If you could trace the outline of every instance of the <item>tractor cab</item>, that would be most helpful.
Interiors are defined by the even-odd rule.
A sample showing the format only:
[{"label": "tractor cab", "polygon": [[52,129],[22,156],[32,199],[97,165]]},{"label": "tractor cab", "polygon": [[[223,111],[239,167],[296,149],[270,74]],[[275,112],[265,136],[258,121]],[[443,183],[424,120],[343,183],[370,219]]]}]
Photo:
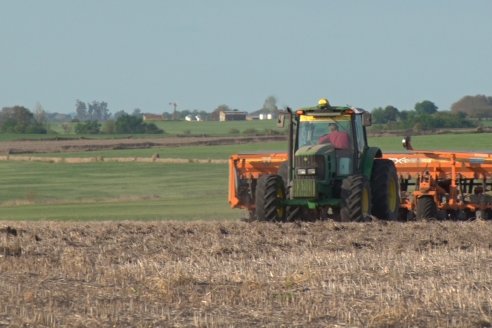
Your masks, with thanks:
[{"label": "tractor cab", "polygon": [[362,155],[368,146],[366,137],[365,126],[370,125],[370,114],[363,110],[352,107],[334,107],[330,105],[327,99],[321,99],[316,107],[302,108],[291,114],[292,138],[290,155],[289,176],[283,176],[287,187],[290,191],[289,198],[295,202],[303,203],[307,199],[316,199],[316,206],[331,206],[339,204],[342,180],[348,176],[361,172],[361,163]]}]

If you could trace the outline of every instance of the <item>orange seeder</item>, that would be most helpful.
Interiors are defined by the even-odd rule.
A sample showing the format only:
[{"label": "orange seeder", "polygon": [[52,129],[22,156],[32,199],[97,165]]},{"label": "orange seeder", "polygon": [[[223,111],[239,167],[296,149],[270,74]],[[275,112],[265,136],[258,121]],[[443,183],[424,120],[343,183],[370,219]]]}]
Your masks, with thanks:
[{"label": "orange seeder", "polygon": [[286,162],[288,157],[287,153],[263,153],[261,154],[242,154],[232,155],[229,160],[229,188],[228,201],[232,208],[245,208],[250,212],[255,208],[253,198],[251,191],[256,189],[249,184],[255,184],[260,175],[267,174],[275,174],[279,172],[281,164]]},{"label": "orange seeder", "polygon": [[414,215],[419,219],[424,218],[436,218],[465,219],[474,217],[488,219],[492,219],[492,197],[489,192],[492,185],[492,153],[480,152],[463,152],[414,150],[410,144],[410,138],[408,137],[403,140],[404,147],[409,151],[405,153],[388,153],[383,156],[392,160],[395,164],[400,180],[401,217],[405,218]]},{"label": "orange seeder", "polygon": [[[395,164],[399,178],[400,190],[400,219],[407,219],[414,218],[421,219],[435,218],[448,219],[467,219],[474,218],[492,219],[492,153],[482,152],[463,152],[415,150],[410,146],[410,138],[403,139],[406,152],[396,153],[385,153],[382,157],[392,160]],[[239,154],[231,156],[229,162],[229,202],[232,208],[242,208],[247,210],[251,213],[256,208],[250,191],[256,189],[250,184],[255,184],[259,176],[266,174],[279,174],[282,164],[286,162],[288,158],[287,153],[263,153],[261,154]]]}]

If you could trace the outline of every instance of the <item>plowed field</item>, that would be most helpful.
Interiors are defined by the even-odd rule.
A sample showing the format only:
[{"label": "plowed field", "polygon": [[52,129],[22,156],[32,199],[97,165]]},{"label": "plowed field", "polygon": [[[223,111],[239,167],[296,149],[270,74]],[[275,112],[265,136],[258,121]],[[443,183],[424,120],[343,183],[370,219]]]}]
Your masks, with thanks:
[{"label": "plowed field", "polygon": [[286,136],[254,136],[252,137],[159,137],[152,138],[150,137],[119,139],[89,139],[39,140],[23,140],[4,142],[0,142],[0,154],[13,154],[32,153],[55,152],[72,152],[119,149],[130,149],[160,147],[170,147],[200,145],[215,145],[256,142],[279,140],[285,140]]},{"label": "plowed field", "polygon": [[455,222],[394,222],[344,223],[326,222],[278,224],[252,222],[103,222],[99,223],[47,222],[5,222],[0,223],[0,327],[230,327],[472,327],[492,327],[492,221]]}]

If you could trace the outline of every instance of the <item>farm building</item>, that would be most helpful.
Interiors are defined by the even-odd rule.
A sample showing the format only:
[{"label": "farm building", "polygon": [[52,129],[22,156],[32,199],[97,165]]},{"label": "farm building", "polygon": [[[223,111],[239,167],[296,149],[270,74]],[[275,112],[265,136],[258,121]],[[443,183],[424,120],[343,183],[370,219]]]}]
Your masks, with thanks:
[{"label": "farm building", "polygon": [[162,115],[156,114],[143,114],[143,121],[163,121],[164,119]]},{"label": "farm building", "polygon": [[235,111],[221,111],[220,113],[219,120],[222,121],[227,121],[242,120],[246,120],[247,112]]},{"label": "farm building", "polygon": [[185,118],[186,121],[202,121],[202,119],[200,115],[193,115],[189,114],[191,115],[186,115]]},{"label": "farm building", "polygon": [[257,115],[248,115],[247,120],[270,120],[274,118],[274,114],[270,113],[261,113]]}]

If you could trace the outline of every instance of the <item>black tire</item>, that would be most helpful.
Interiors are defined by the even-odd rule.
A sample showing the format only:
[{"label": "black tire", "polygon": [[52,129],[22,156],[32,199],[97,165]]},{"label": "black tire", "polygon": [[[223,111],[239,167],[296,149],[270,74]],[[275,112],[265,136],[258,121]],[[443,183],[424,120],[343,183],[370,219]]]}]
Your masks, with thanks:
[{"label": "black tire", "polygon": [[302,220],[305,221],[309,221],[311,222],[316,221],[320,219],[320,214],[319,210],[315,209],[312,209],[304,208],[301,213]]},{"label": "black tire", "polygon": [[393,161],[386,159],[375,159],[373,165],[371,177],[372,205],[372,214],[382,220],[397,220],[399,216],[400,201],[399,192],[398,175]]},{"label": "black tire", "polygon": [[278,175],[272,175],[268,174],[266,175],[262,175],[257,181],[255,199],[256,211],[255,211],[257,219],[263,221],[283,221],[285,218],[285,207],[281,203],[285,198],[285,189],[283,179]]},{"label": "black tire", "polygon": [[301,220],[301,215],[300,217],[301,211],[301,207],[297,206],[287,206],[286,209],[286,221],[290,222],[295,221]]},{"label": "black tire", "polygon": [[342,185],[341,196],[340,221],[365,221],[370,217],[371,209],[371,192],[369,182],[362,175],[353,175],[355,176],[350,176],[343,180]]},{"label": "black tire", "polygon": [[289,206],[286,210],[286,221],[290,222],[295,221],[309,221],[311,222],[316,221],[320,219],[320,215],[319,211],[315,209],[313,210],[304,207],[294,206]]},{"label": "black tire", "polygon": [[433,219],[436,218],[437,214],[437,207],[432,196],[421,196],[421,197],[417,199],[416,210],[416,216],[417,220]]},{"label": "black tire", "polygon": [[408,221],[409,219],[410,213],[411,212],[407,210],[409,209],[404,208],[400,208],[399,213],[399,218],[397,218],[401,221]]}]

